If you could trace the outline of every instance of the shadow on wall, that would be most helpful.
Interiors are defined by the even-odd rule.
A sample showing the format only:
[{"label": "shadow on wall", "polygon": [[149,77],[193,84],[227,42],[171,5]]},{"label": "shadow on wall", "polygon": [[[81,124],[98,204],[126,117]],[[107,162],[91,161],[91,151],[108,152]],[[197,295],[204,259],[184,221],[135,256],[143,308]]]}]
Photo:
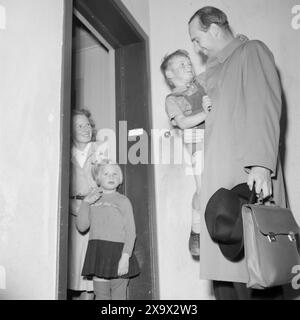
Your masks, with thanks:
[{"label": "shadow on wall", "polygon": [[[278,75],[279,77],[282,90],[282,112],[280,122],[280,133],[279,150],[279,154],[283,170],[283,178],[286,186],[284,172],[286,156],[286,134],[288,126],[288,116],[287,111],[288,107],[286,97],[286,95],[282,86],[281,77],[280,71],[277,68]],[[299,290],[294,290],[291,284],[288,284],[284,286],[284,296],[286,300],[299,300]],[[286,192],[286,196],[287,206],[290,207],[289,204],[289,199],[287,191]]]},{"label": "shadow on wall", "polygon": [[[285,166],[286,154],[286,135],[288,124],[288,119],[287,110],[288,106],[287,105],[286,95],[282,86],[281,76],[280,72],[277,67],[277,71],[280,81],[281,88],[282,92],[282,97],[281,95],[282,101],[282,112],[280,122],[280,131],[279,150],[279,154],[283,171],[283,177],[285,185],[286,186],[284,171]],[[286,197],[287,205],[289,208],[289,198],[287,193],[286,191]]]}]

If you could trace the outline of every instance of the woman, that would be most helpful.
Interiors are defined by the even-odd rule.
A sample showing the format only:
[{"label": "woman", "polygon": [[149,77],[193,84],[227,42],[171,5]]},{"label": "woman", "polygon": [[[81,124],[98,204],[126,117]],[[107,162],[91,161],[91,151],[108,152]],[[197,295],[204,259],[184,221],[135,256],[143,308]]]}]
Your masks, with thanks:
[{"label": "woman", "polygon": [[79,292],[79,300],[89,300],[93,299],[93,281],[84,278],[81,274],[89,237],[88,232],[82,233],[76,228],[75,221],[83,197],[89,193],[94,188],[98,188],[91,175],[91,168],[94,163],[99,162],[105,158],[108,158],[108,152],[107,143],[102,141],[93,142],[93,123],[90,116],[90,111],[83,109],[78,110],[73,110],[72,115],[72,139],[71,162],[70,206],[69,225],[69,258],[68,289]]}]

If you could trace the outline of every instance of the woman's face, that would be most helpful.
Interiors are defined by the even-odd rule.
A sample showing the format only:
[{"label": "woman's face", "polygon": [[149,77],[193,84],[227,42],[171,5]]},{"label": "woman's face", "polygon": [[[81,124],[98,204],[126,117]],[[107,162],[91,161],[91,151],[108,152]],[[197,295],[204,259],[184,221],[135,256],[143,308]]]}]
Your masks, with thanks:
[{"label": "woman's face", "polygon": [[92,135],[92,128],[90,123],[88,119],[85,115],[75,115],[73,118],[72,136],[74,141],[78,143],[88,143],[91,141]]}]

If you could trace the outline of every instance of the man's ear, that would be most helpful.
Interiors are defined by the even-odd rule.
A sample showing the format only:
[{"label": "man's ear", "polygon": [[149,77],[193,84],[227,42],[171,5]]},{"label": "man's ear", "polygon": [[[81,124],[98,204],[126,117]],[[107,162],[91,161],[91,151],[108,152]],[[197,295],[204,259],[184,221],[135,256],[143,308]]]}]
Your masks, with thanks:
[{"label": "man's ear", "polygon": [[172,80],[174,76],[174,74],[172,70],[166,70],[166,76],[168,80]]},{"label": "man's ear", "polygon": [[172,71],[172,70],[169,69],[165,71],[166,76],[168,79],[172,79],[174,75]]},{"label": "man's ear", "polygon": [[213,38],[219,38],[219,37],[221,33],[221,29],[217,24],[213,23],[210,26],[210,28],[208,30]]}]

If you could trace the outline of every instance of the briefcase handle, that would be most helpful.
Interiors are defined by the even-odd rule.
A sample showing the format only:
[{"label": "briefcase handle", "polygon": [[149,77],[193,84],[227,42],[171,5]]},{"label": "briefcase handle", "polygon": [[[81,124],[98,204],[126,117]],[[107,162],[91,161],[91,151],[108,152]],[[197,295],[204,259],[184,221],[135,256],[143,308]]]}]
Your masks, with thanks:
[{"label": "briefcase handle", "polygon": [[[253,186],[249,200],[249,204],[253,204],[262,205],[264,204],[263,194],[262,190],[260,193],[258,197],[257,196],[255,188],[255,183],[254,181]],[[275,201],[272,195],[268,198],[270,205],[276,205]]]}]

